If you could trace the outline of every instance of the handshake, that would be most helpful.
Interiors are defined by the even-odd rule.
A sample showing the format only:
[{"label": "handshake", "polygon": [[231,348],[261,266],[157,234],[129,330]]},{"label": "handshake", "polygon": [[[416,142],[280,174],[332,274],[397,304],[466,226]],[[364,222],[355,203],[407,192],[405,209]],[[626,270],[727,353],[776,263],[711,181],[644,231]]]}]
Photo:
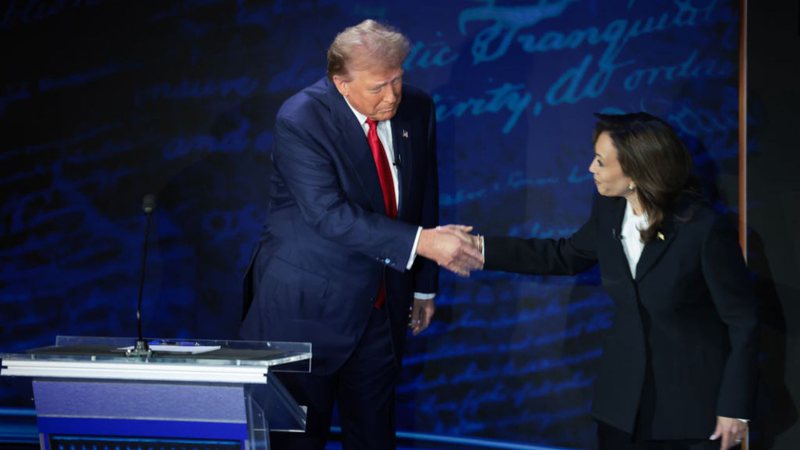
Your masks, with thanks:
[{"label": "handshake", "polygon": [[483,240],[481,236],[470,234],[473,228],[469,226],[459,225],[448,225],[422,230],[420,236],[417,248],[417,254],[434,261],[442,267],[464,277],[468,277],[472,271],[481,270],[484,264],[483,249]]}]

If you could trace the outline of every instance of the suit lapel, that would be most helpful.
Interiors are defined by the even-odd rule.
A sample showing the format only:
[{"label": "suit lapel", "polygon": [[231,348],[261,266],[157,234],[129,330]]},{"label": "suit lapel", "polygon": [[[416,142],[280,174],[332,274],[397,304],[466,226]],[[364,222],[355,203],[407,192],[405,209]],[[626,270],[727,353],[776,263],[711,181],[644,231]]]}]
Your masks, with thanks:
[{"label": "suit lapel", "polygon": [[397,113],[391,120],[392,134],[392,141],[395,160],[397,163],[396,167],[397,171],[399,196],[398,216],[402,216],[403,208],[407,203],[404,196],[410,192],[406,187],[411,186],[412,180],[410,179],[412,171],[411,168],[413,161],[411,157],[409,128],[406,118],[407,115],[403,113],[402,102]]},{"label": "suit lapel", "polygon": [[675,226],[673,215],[668,215],[663,222],[655,239],[645,245],[636,270],[636,282],[640,281],[654,266],[658,261],[664,252],[670,245],[673,241],[677,233],[677,229]]},{"label": "suit lapel", "polygon": [[612,225],[611,236],[613,240],[613,246],[617,259],[624,265],[626,273],[630,273],[629,264],[623,248],[623,245],[621,240],[622,224],[627,202],[623,197],[622,201],[618,201],[612,211],[613,220]]},{"label": "suit lapel", "polygon": [[375,212],[383,212],[385,208],[380,183],[371,150],[363,130],[345,100],[338,92],[333,84],[328,81],[328,102],[331,108],[331,119],[336,129],[340,131],[335,140],[336,149],[340,151],[342,158],[352,166],[363,191],[368,196],[370,205]]}]

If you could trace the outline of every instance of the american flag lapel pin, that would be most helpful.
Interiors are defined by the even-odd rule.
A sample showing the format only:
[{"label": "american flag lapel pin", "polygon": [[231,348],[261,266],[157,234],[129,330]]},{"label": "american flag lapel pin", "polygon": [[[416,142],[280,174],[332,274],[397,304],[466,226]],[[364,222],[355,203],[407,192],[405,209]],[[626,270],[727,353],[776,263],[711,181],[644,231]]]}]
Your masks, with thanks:
[{"label": "american flag lapel pin", "polygon": [[408,133],[404,128],[402,131],[402,137],[404,138],[408,138]]}]

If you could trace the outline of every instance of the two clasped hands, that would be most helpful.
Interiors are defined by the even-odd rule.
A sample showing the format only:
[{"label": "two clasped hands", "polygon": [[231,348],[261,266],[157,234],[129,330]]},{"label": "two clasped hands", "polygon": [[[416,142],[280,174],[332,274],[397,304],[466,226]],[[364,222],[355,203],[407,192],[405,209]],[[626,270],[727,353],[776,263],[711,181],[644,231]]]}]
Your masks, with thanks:
[{"label": "two clasped hands", "polygon": [[483,269],[484,260],[481,236],[470,234],[474,227],[462,225],[446,225],[422,230],[418,245],[417,254],[434,261],[442,267],[460,276],[468,277],[472,271]]},{"label": "two clasped hands", "polygon": [[[484,259],[482,250],[482,237],[470,233],[473,227],[461,225],[447,225],[421,230],[416,251],[418,255],[433,261],[442,267],[464,277],[468,277],[472,271],[483,269]],[[409,313],[409,327],[415,336],[423,331],[429,326],[435,310],[434,302],[428,299],[415,298]]]}]

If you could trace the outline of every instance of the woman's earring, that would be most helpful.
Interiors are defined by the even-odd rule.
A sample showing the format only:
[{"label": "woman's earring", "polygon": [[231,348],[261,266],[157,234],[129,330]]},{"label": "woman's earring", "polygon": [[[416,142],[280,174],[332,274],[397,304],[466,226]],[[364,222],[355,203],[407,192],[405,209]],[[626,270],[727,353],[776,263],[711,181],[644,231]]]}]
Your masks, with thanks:
[{"label": "woman's earring", "polygon": [[628,186],[628,190],[631,191],[635,190],[635,186],[633,182],[630,182]]}]

